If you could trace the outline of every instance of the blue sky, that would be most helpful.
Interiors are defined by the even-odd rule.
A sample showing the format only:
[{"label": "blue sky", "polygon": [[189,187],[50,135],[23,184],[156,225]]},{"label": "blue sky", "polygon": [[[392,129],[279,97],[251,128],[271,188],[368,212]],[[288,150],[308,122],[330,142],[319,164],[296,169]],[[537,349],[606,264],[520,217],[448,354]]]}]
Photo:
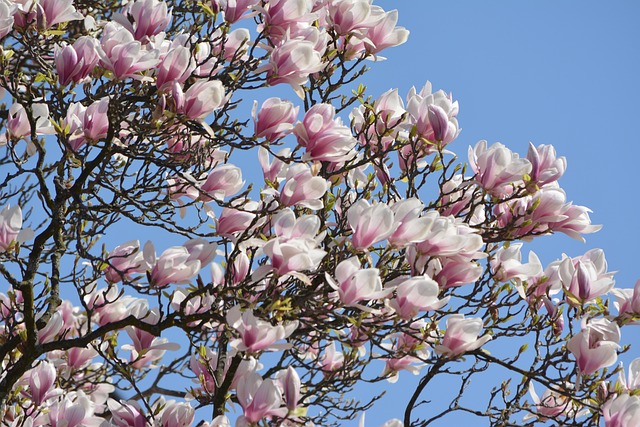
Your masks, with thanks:
[{"label": "blue sky", "polygon": [[635,128],[640,112],[640,27],[636,24],[640,11],[640,2],[620,1],[609,4],[594,1],[530,2],[499,1],[479,2],[470,0],[445,2],[388,0],[375,2],[387,10],[395,8],[399,9],[399,24],[412,32],[406,45],[385,51],[388,61],[372,64],[372,69],[366,77],[370,93],[375,96],[392,87],[398,87],[403,95],[413,84],[417,87],[430,79],[435,89],[449,90],[460,103],[459,119],[462,132],[450,149],[466,159],[466,148],[481,139],[501,142],[522,155],[526,154],[528,143],[555,145],[558,154],[567,157],[568,168],[560,183],[567,193],[567,199],[592,208],[592,222],[605,225],[601,232],[588,236],[586,245],[563,236],[545,239],[543,261],[551,261],[564,252],[574,256],[592,247],[605,248],[611,269],[618,270],[618,286],[630,287],[640,275],[636,262],[640,238],[640,230],[636,224],[640,191],[634,180],[640,154],[640,135]]},{"label": "blue sky", "polygon": [[[640,234],[638,219],[640,189],[636,182],[640,143],[636,125],[640,112],[640,26],[636,24],[640,13],[640,2],[552,1],[387,1],[373,1],[386,10],[399,9],[399,24],[411,30],[407,44],[384,52],[387,61],[372,64],[372,69],[364,80],[374,98],[390,88],[399,88],[402,95],[413,85],[420,87],[429,79],[434,88],[452,92],[460,104],[459,122],[463,132],[449,148],[465,161],[467,147],[484,138],[490,143],[501,142],[522,155],[526,154],[528,143],[555,145],[558,154],[567,157],[568,168],[560,183],[567,193],[567,199],[592,209],[592,223],[605,225],[599,233],[588,235],[586,245],[562,235],[543,238],[527,247],[535,250],[545,265],[565,253],[574,257],[596,247],[605,249],[610,271],[618,270],[616,287],[630,288],[640,276],[638,261]],[[407,399],[402,392],[408,386],[399,384],[388,387],[388,394],[376,409],[367,414],[367,425],[376,427],[389,417],[400,417]],[[623,330],[623,342],[638,342],[638,331]],[[640,347],[632,348],[627,360],[640,355]],[[488,426],[472,418],[467,425]],[[448,425],[452,419],[445,418],[433,425]],[[432,398],[438,394],[432,391],[424,398]]]}]

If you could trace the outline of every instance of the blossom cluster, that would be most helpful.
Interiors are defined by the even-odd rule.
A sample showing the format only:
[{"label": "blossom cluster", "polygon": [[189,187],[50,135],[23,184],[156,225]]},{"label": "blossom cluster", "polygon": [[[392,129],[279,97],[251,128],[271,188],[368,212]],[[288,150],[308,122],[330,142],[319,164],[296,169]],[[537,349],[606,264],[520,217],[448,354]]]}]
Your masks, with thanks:
[{"label": "blossom cluster", "polygon": [[[0,214],[0,273],[10,286],[0,293],[0,425],[13,426],[194,426],[321,425],[353,417],[370,406],[344,397],[362,382],[398,381],[407,371],[428,381],[451,368],[481,374],[480,363],[495,363],[516,372],[530,390],[530,403],[520,389],[513,411],[486,415],[495,419],[509,412],[530,419],[564,418],[568,424],[603,422],[606,427],[630,427],[640,420],[638,361],[614,383],[608,370],[619,360],[621,329],[640,320],[640,282],[632,289],[617,289],[602,249],[572,257],[567,255],[544,266],[536,253],[522,254],[526,242],[557,232],[579,240],[601,228],[591,223],[588,208],[569,202],[559,183],[568,163],[551,145],[531,145],[523,157],[500,143],[477,142],[468,152],[464,167],[452,151],[459,142],[458,100],[429,83],[402,96],[393,88],[374,99],[349,86],[366,72],[362,64],[382,60],[380,52],[405,42],[409,31],[397,25],[397,11],[386,11],[367,0],[213,0],[184,7],[183,1],[141,0],[92,7],[70,0],[0,1],[1,68],[5,77],[0,84],[12,102],[2,123],[3,167],[12,168],[0,186],[7,200]],[[524,336],[537,336],[534,365],[520,369],[520,354],[507,363],[491,355],[494,348]],[[236,110],[248,93],[269,86],[296,97],[273,96],[254,103],[249,118]],[[421,387],[404,414],[409,423]],[[539,398],[533,382],[552,386]],[[404,425],[394,418],[383,426]],[[609,294],[617,313],[609,312]]]}]

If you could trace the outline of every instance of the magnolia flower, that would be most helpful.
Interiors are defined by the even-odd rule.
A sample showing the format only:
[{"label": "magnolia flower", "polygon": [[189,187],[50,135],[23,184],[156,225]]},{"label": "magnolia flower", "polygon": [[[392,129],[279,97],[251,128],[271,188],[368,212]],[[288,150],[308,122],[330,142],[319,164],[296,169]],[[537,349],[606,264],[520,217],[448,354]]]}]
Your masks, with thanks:
[{"label": "magnolia flower", "polygon": [[261,351],[269,351],[289,348],[290,344],[275,344],[279,341],[283,340],[291,335],[298,328],[298,322],[294,321],[274,326],[270,323],[256,318],[251,310],[241,311],[240,305],[236,305],[227,312],[226,318],[229,325],[237,331],[240,337],[231,340],[230,345],[238,351],[245,351],[253,353]]},{"label": "magnolia flower", "polygon": [[155,251],[151,242],[147,242],[143,251],[146,262],[150,269],[150,285],[156,288],[162,288],[172,284],[176,284],[187,283],[197,275],[201,268],[201,263],[199,259],[193,257],[187,248],[183,246],[179,246],[171,247],[166,250],[156,259]]},{"label": "magnolia flower", "polygon": [[260,2],[259,0],[212,0],[212,5],[218,10],[222,11],[224,15],[224,20],[229,23],[234,23],[241,19],[248,17],[248,13],[256,4]]},{"label": "magnolia flower", "polygon": [[550,185],[542,188],[532,195],[518,198],[504,203],[497,204],[494,209],[494,213],[497,219],[497,223],[500,227],[511,230],[511,235],[527,241],[532,239],[534,235],[548,233],[554,231],[562,232],[578,240],[584,241],[581,234],[591,233],[599,230],[601,226],[591,225],[587,209],[580,206],[575,206],[570,203],[566,203],[566,195],[562,189]]},{"label": "magnolia flower", "polygon": [[[386,91],[374,101],[373,105],[361,105],[350,112],[351,125],[359,136],[359,141],[361,145],[368,145],[371,152],[378,152],[386,150],[396,139],[402,126],[405,112],[403,101],[399,95],[397,89]],[[375,126],[371,126],[370,120],[375,119]]]},{"label": "magnolia flower", "polygon": [[366,200],[362,199],[352,205],[347,212],[347,218],[350,226],[353,231],[352,240],[353,246],[357,249],[367,249],[373,245],[385,239],[394,232],[394,215],[392,210],[385,203],[377,203],[372,205]]},{"label": "magnolia flower", "polygon": [[109,97],[104,97],[99,100],[92,103],[84,112],[82,119],[82,126],[85,138],[90,141],[95,141],[104,138],[108,135],[109,125],[109,119],[108,115],[109,105]]},{"label": "magnolia flower", "polygon": [[184,46],[176,46],[167,53],[162,59],[158,67],[156,79],[156,85],[160,91],[168,91],[173,86],[174,82],[183,83],[190,77],[196,66],[195,62],[193,61],[190,49]]},{"label": "magnolia flower", "polygon": [[319,364],[321,366],[322,370],[331,372],[339,369],[343,366],[344,362],[344,354],[336,349],[335,341],[331,341],[329,345],[326,345],[324,354],[320,357]]},{"label": "magnolia flower", "polygon": [[51,316],[45,326],[37,331],[38,342],[42,344],[54,341],[57,336],[64,334],[69,332],[69,325],[67,321],[66,323],[62,311],[62,307],[59,307]]},{"label": "magnolia flower", "polygon": [[204,239],[200,238],[189,239],[183,246],[187,249],[189,256],[188,261],[198,260],[203,268],[214,259],[216,255],[217,244],[209,242]]},{"label": "magnolia flower", "polygon": [[156,0],[137,0],[129,2],[124,14],[115,14],[114,20],[124,26],[127,30],[131,32],[136,40],[142,41],[149,37],[159,34],[169,25],[173,14],[168,9],[167,2]]},{"label": "magnolia flower", "polygon": [[293,367],[290,366],[285,370],[280,371],[277,376],[278,381],[282,390],[286,406],[289,411],[293,411],[296,409],[301,398],[301,381],[299,375]]},{"label": "magnolia flower", "polygon": [[222,212],[215,218],[216,226],[216,231],[218,235],[229,238],[233,236],[236,233],[240,233],[246,231],[255,220],[257,226],[258,226],[265,221],[262,219],[256,219],[260,206],[261,205],[257,202],[249,200],[235,208],[226,207],[222,209]]},{"label": "magnolia flower", "polygon": [[28,228],[22,229],[22,212],[19,206],[10,207],[10,205],[5,205],[0,214],[0,253],[5,252],[16,243],[21,243],[32,238],[33,236],[33,231]]},{"label": "magnolia flower", "polygon": [[364,300],[372,300],[385,297],[392,292],[392,289],[383,290],[381,280],[379,274],[379,270],[375,268],[361,269],[360,263],[357,257],[353,257],[339,263],[335,271],[335,275],[337,282],[329,275],[325,274],[327,282],[331,287],[337,291],[340,299],[345,306],[356,306],[364,308],[357,303]]},{"label": "magnolia flower", "polygon": [[74,391],[65,394],[63,399],[57,402],[48,408],[48,412],[45,416],[47,420],[46,425],[54,426],[77,427],[97,427],[101,425],[104,420],[94,415],[95,409],[95,404],[81,391]]},{"label": "magnolia flower", "polygon": [[527,159],[519,158],[519,156],[500,143],[494,143],[491,147],[487,148],[487,141],[482,140],[478,142],[474,148],[469,147],[469,163],[475,174],[476,183],[493,195],[497,197],[507,196],[513,193],[514,189],[523,183],[524,176],[530,173],[532,168],[531,164]]},{"label": "magnolia flower", "polygon": [[640,317],[640,280],[638,280],[633,289],[621,289],[613,288],[611,291],[615,298],[614,305],[618,311],[619,316],[635,318],[636,317]]},{"label": "magnolia flower", "polygon": [[257,105],[257,100],[254,104],[252,114],[255,124],[254,131],[257,138],[264,138],[269,141],[274,141],[281,138],[291,132],[300,107],[296,107],[289,101],[284,101],[279,98],[268,98],[262,105],[256,115]]},{"label": "magnolia flower", "polygon": [[419,358],[409,355],[393,358],[385,358],[385,366],[381,376],[385,377],[389,383],[396,383],[398,380],[400,371],[407,371],[414,375],[419,375],[420,371],[427,365]]},{"label": "magnolia flower", "polygon": [[14,18],[13,16],[17,8],[14,2],[7,0],[2,0],[0,3],[0,39],[6,36],[12,31],[14,22]]},{"label": "magnolia flower", "polygon": [[460,174],[456,174],[442,185],[441,196],[439,202],[440,207],[438,209],[441,215],[446,216],[463,217],[467,216],[471,213],[468,223],[473,226],[484,222],[486,216],[483,204],[481,202],[481,194],[477,189],[477,185]]},{"label": "magnolia flower", "polygon": [[297,138],[299,144],[305,148],[305,159],[338,163],[348,160],[357,141],[352,135],[350,129],[342,124],[341,118],[335,118],[335,109],[332,105],[323,103],[312,106],[305,114],[303,121],[297,124],[293,131]]},{"label": "magnolia flower", "polygon": [[264,25],[259,27],[259,30],[263,30],[267,33],[270,40],[274,45],[280,45],[284,39],[290,38],[297,38],[300,29],[309,27],[312,22],[316,19],[316,15],[310,12],[314,3],[304,0],[270,0],[260,11],[264,21]]},{"label": "magnolia flower", "polygon": [[[177,343],[172,343],[166,338],[157,337],[150,333],[129,325],[125,329],[133,344],[120,346],[124,351],[131,351],[130,360],[131,366],[137,369],[141,369],[150,364],[155,362],[161,358],[167,350],[177,351],[180,347]],[[147,323],[153,324],[157,323],[160,319],[157,309],[150,311],[146,305],[140,305],[135,307],[131,310],[131,314],[143,320]]]},{"label": "magnolia flower", "polygon": [[309,239],[292,239],[286,240],[275,238],[266,243],[262,251],[270,258],[272,267],[278,275],[284,275],[292,272],[313,271],[317,269],[327,253],[324,250],[317,248],[317,243]]},{"label": "magnolia flower", "polygon": [[34,405],[39,406],[49,399],[56,397],[62,394],[62,390],[55,387],[56,377],[56,369],[54,365],[47,361],[40,361],[38,365],[24,374],[21,382],[25,382],[29,389],[23,391],[24,394],[30,398]]},{"label": "magnolia flower", "polygon": [[271,260],[271,267],[280,275],[317,269],[326,254],[324,250],[318,248],[318,243],[324,235],[318,235],[321,221],[314,215],[304,215],[297,218],[291,209],[284,209],[275,216],[273,229],[276,237],[270,240],[263,246],[262,250]]},{"label": "magnolia flower", "polygon": [[[23,105],[19,103],[13,103],[9,109],[6,123],[7,139],[18,140],[32,134],[32,129],[28,114]],[[35,123],[35,131],[36,135],[45,135],[54,134],[55,130],[51,124],[49,116],[49,110],[47,104],[41,103],[35,103],[31,105],[31,113]],[[35,154],[36,150],[35,146],[28,146],[27,151],[29,155]]]},{"label": "magnolia flower", "polygon": [[107,405],[111,414],[111,421],[115,426],[122,427],[147,427],[147,421],[143,410],[138,402],[134,401],[117,402],[116,400],[109,398],[107,401]]},{"label": "magnolia flower", "polygon": [[241,377],[237,385],[237,393],[238,401],[243,410],[243,416],[244,420],[238,420],[237,425],[245,425],[242,423],[256,423],[268,416],[284,416],[288,412],[286,407],[281,407],[282,403],[282,396],[280,391],[273,381],[270,379],[263,380],[261,376],[257,372],[253,372]]},{"label": "magnolia flower", "polygon": [[374,55],[387,48],[397,46],[406,42],[409,35],[409,31],[403,27],[397,27],[398,15],[398,11],[394,10],[386,12],[374,4],[371,8],[371,12],[368,25],[364,33],[366,37],[363,41],[366,47],[366,51]]},{"label": "magnolia flower", "polygon": [[89,36],[81,36],[72,45],[54,46],[55,65],[60,85],[65,86],[71,82],[78,83],[90,75],[100,59],[98,52],[99,45],[97,40],[93,37]]},{"label": "magnolia flower", "polygon": [[75,20],[81,20],[85,18],[81,13],[77,12],[73,4],[73,0],[39,0],[35,5],[38,17],[38,22],[40,22],[44,28],[50,28],[57,24]]},{"label": "magnolia flower", "polygon": [[[536,414],[543,418],[554,418],[562,415],[569,416],[575,413],[575,406],[567,395],[548,389],[543,393],[542,397],[539,397],[536,392],[532,380],[529,383],[529,391],[532,400],[536,406]],[[523,418],[527,420],[534,417],[534,414],[529,414]],[[571,389],[564,391],[568,394],[572,393]]]},{"label": "magnolia flower", "polygon": [[159,51],[152,49],[143,46],[141,42],[135,39],[131,32],[119,24],[110,21],[104,28],[101,43],[101,49],[97,50],[100,56],[100,64],[106,69],[113,72],[114,76],[120,80],[127,78],[142,79],[142,77],[139,73],[155,67],[159,61]]},{"label": "magnolia flower", "polygon": [[566,167],[566,161],[565,157],[556,157],[555,148],[551,145],[540,145],[536,147],[530,142],[527,157],[532,166],[530,176],[531,182],[540,187],[547,185],[556,181],[564,174]]},{"label": "magnolia flower", "polygon": [[533,251],[529,252],[528,264],[521,263],[521,256],[520,252],[522,247],[522,243],[511,244],[507,247],[502,246],[496,252],[490,263],[492,273],[495,280],[502,282],[507,282],[513,279],[520,281],[525,281],[532,277],[539,276],[542,272],[542,266],[538,257]]},{"label": "magnolia flower", "polygon": [[599,231],[602,227],[602,225],[592,225],[589,215],[591,210],[583,206],[574,205],[569,203],[564,206],[564,210],[562,212],[564,219],[549,225],[549,229],[555,232],[562,232],[570,237],[583,242],[585,241],[581,234],[589,234]]},{"label": "magnolia flower", "polygon": [[338,35],[345,36],[357,29],[363,29],[369,25],[369,18],[371,11],[371,0],[333,0],[328,3],[328,19],[332,27]]},{"label": "magnolia flower", "polygon": [[441,216],[437,211],[428,211],[422,218],[424,219],[419,224],[424,227],[423,234],[424,238],[410,247],[411,251],[415,250],[420,255],[437,256],[441,257],[460,256],[468,258],[481,258],[487,256],[481,250],[484,244],[482,238],[475,229],[459,219]]},{"label": "magnolia flower", "polygon": [[605,427],[635,427],[640,425],[640,396],[635,395],[621,394],[610,399],[602,406],[602,413],[605,424]]},{"label": "magnolia flower", "polygon": [[225,101],[225,88],[219,80],[200,80],[189,87],[185,94],[182,92],[182,88],[178,85],[177,81],[174,81],[174,100],[177,96],[180,101],[176,100],[176,106],[177,112],[183,114],[190,119],[195,120],[204,120],[204,118],[223,105]]},{"label": "magnolia flower", "polygon": [[191,427],[195,416],[195,411],[193,407],[191,407],[189,403],[170,401],[166,403],[160,415],[161,419],[161,427]]},{"label": "magnolia flower", "polygon": [[625,373],[622,363],[620,365],[620,370],[618,379],[615,385],[620,385],[622,389],[630,392],[640,389],[640,358],[636,358],[629,364],[628,377]]},{"label": "magnolia flower", "polygon": [[109,253],[107,259],[108,265],[104,271],[106,280],[111,283],[117,283],[121,281],[123,277],[130,281],[133,274],[139,273],[144,271],[144,259],[143,254],[140,250],[140,243],[136,240],[132,240],[116,247]]},{"label": "magnolia flower", "polygon": [[457,115],[459,111],[459,106],[457,101],[453,101],[451,94],[447,95],[442,89],[432,94],[432,86],[428,81],[419,93],[412,87],[407,96],[407,112],[418,136],[427,141],[426,146],[422,147],[424,151],[424,154],[428,154],[450,143],[457,137],[460,132],[457,119]]},{"label": "magnolia flower", "polygon": [[228,417],[224,415],[220,415],[216,417],[210,422],[211,423],[205,422],[200,426],[202,427],[231,427],[231,423]]},{"label": "magnolia flower", "polygon": [[617,324],[603,318],[602,319],[582,320],[582,330],[571,338],[567,344],[567,349],[576,357],[576,362],[581,374],[585,375],[589,375],[602,368],[610,366],[616,362],[617,358],[617,349],[619,348],[620,330]]},{"label": "magnolia flower", "polygon": [[277,152],[277,157],[274,157],[273,161],[270,161],[269,151],[263,147],[261,145],[258,150],[258,159],[262,169],[265,181],[275,183],[280,178],[284,178],[280,174],[284,171],[286,174],[289,170],[287,167],[285,170],[286,163],[280,158],[286,158],[291,154],[291,150],[289,148],[285,148]]},{"label": "magnolia flower", "polygon": [[404,280],[396,286],[396,297],[389,300],[389,306],[395,311],[397,315],[406,320],[409,320],[416,316],[420,311],[427,311],[440,309],[448,302],[449,297],[443,298],[442,300],[438,299],[440,288],[437,282],[425,275],[413,277]]},{"label": "magnolia flower", "polygon": [[605,273],[606,267],[606,262],[604,259],[604,253],[600,250],[600,259],[595,261],[602,263],[599,266],[590,259],[586,257],[575,259],[565,258],[561,263],[558,269],[560,280],[568,295],[568,301],[573,305],[579,305],[593,300],[609,292],[613,287],[615,283],[612,277],[613,273]]},{"label": "magnolia flower", "polygon": [[280,200],[284,206],[292,206],[296,205],[312,209],[320,209],[324,204],[322,199],[324,195],[330,187],[330,183],[324,178],[319,176],[315,176],[307,165],[298,163],[288,167],[286,175],[286,182],[280,193]]},{"label": "magnolia flower", "polygon": [[385,358],[385,367],[382,376],[387,377],[387,382],[394,383],[398,381],[400,371],[408,371],[414,375],[418,375],[423,367],[427,366],[423,361],[429,358],[430,354],[429,348],[425,343],[423,339],[426,323],[423,319],[412,323],[408,329],[404,332],[392,335],[393,345],[386,343],[382,343],[381,347],[389,351],[391,357]]},{"label": "magnolia flower", "polygon": [[273,49],[269,57],[269,61],[265,68],[267,72],[267,80],[271,86],[283,83],[290,84],[301,98],[303,94],[301,86],[307,82],[310,74],[320,71],[323,67],[321,54],[316,50],[314,44],[308,41],[297,39],[288,40]]},{"label": "magnolia flower", "polygon": [[420,217],[424,207],[423,203],[417,198],[408,198],[400,201],[392,205],[391,209],[394,214],[394,219],[393,232],[388,238],[389,243],[397,247],[404,247],[412,243],[417,243],[426,239],[430,232],[431,219]]},{"label": "magnolia flower", "polygon": [[240,191],[245,183],[242,179],[242,170],[237,166],[230,164],[224,164],[217,166],[207,174],[206,178],[199,183],[200,195],[200,199],[204,201],[216,200],[220,200],[226,197],[232,196]]},{"label": "magnolia flower", "polygon": [[479,338],[478,337],[483,327],[483,323],[481,319],[477,318],[472,318],[466,319],[463,314],[454,314],[447,317],[445,334],[441,344],[436,345],[434,349],[437,353],[450,358],[454,358],[470,351],[473,351],[479,348],[491,339],[491,335],[486,334]]}]

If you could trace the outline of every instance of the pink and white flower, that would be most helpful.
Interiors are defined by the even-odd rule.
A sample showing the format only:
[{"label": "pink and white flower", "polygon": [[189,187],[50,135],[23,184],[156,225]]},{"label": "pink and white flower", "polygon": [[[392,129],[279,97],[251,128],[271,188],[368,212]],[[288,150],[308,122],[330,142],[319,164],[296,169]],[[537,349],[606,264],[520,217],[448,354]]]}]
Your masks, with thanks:
[{"label": "pink and white flower", "polygon": [[2,0],[0,3],[0,39],[4,37],[10,33],[13,29],[14,21],[14,17],[13,15],[17,12],[17,8],[14,2],[7,0]]},{"label": "pink and white flower", "polygon": [[398,15],[397,10],[385,11],[376,5],[372,5],[368,24],[364,33],[366,37],[363,41],[366,47],[367,52],[375,55],[385,49],[403,44],[407,41],[409,35],[409,31],[403,27],[397,27]]},{"label": "pink and white flower", "polygon": [[383,289],[378,269],[374,268],[361,269],[361,265],[357,257],[353,257],[339,263],[336,268],[335,273],[336,281],[326,273],[325,276],[328,284],[337,291],[340,299],[345,306],[355,306],[362,307],[358,303],[367,300],[373,300],[383,298],[391,293],[393,289]]},{"label": "pink and white flower", "polygon": [[128,78],[143,79],[140,73],[156,66],[159,61],[159,51],[154,49],[149,49],[143,46],[141,42],[135,39],[131,32],[119,24],[110,21],[104,28],[101,43],[101,49],[97,50],[100,56],[100,64],[106,69],[112,72],[116,79],[120,80]]},{"label": "pink and white flower", "polygon": [[521,253],[522,243],[515,243],[508,246],[501,246],[496,252],[490,262],[491,270],[495,280],[502,282],[507,282],[513,279],[520,281],[525,281],[531,278],[542,274],[542,266],[540,261],[536,254],[532,251],[529,252],[528,263],[524,265],[521,261]]},{"label": "pink and white flower", "polygon": [[602,413],[605,424],[605,427],[634,427],[640,424],[640,396],[635,395],[621,394],[610,399],[602,406]]},{"label": "pink and white flower", "polygon": [[295,127],[293,131],[297,138],[299,144],[305,148],[305,154],[303,159],[332,162],[337,163],[343,162],[354,156],[353,149],[357,143],[356,139],[353,137],[349,128],[343,125],[341,119],[335,117],[335,109],[332,105],[323,103],[312,106],[305,114],[303,121],[298,123]]},{"label": "pink and white flower", "polygon": [[215,110],[219,108],[226,102],[224,85],[218,80],[199,80],[188,88],[185,94],[182,89],[175,81],[173,86],[174,100],[176,100],[176,109],[178,113],[183,114],[190,119],[195,120],[203,120]]},{"label": "pink and white flower", "polygon": [[276,343],[289,337],[298,327],[298,322],[294,321],[288,322],[274,326],[269,322],[260,319],[254,316],[253,312],[249,310],[242,311],[240,306],[236,305],[227,312],[226,318],[229,325],[238,332],[239,337],[231,340],[230,345],[238,351],[244,351],[252,353],[285,349],[292,347],[287,343]]},{"label": "pink and white flower", "polygon": [[5,252],[15,245],[26,241],[33,237],[33,231],[29,228],[22,228],[23,225],[22,212],[19,206],[10,207],[12,206],[6,204],[0,213],[0,253]]},{"label": "pink and white flower", "polygon": [[268,141],[274,141],[279,139],[291,132],[300,107],[294,107],[293,103],[289,101],[284,101],[279,98],[268,98],[262,105],[256,115],[257,105],[257,100],[254,104],[252,114],[255,123],[254,130],[256,137],[260,138],[264,138]]},{"label": "pink and white flower", "polygon": [[142,408],[138,402],[134,401],[117,402],[116,400],[109,398],[107,401],[107,405],[111,414],[111,422],[118,427],[147,427],[147,421]]},{"label": "pink and white flower", "polygon": [[[549,418],[553,419],[559,416],[569,416],[576,413],[575,406],[568,396],[557,391],[546,389],[540,398],[536,393],[532,380],[529,384],[529,391],[532,400],[536,406],[536,415],[544,419]],[[532,413],[524,417],[525,421],[535,416]],[[566,390],[565,393],[569,394],[572,390]]]},{"label": "pink and white flower", "polygon": [[172,14],[167,5],[164,1],[154,0],[137,0],[129,2],[123,14],[117,14],[114,18],[114,20],[124,26],[133,35],[135,39],[143,42],[148,40],[148,38],[156,35],[164,31],[171,21]]},{"label": "pink and white flower", "polygon": [[62,46],[56,45],[54,49],[55,63],[57,73],[60,85],[65,86],[72,81],[77,84],[89,76],[97,64],[100,58],[98,53],[99,45],[98,41],[94,38],[90,36],[81,36],[71,45],[66,45]]},{"label": "pink and white flower", "polygon": [[406,109],[409,114],[410,120],[414,127],[416,134],[427,142],[423,148],[424,154],[428,154],[442,148],[453,141],[458,135],[460,131],[457,119],[457,115],[459,111],[459,106],[457,101],[453,101],[451,94],[447,95],[442,89],[432,94],[432,86],[428,81],[419,93],[412,87],[407,96],[407,105]]},{"label": "pink and white flower", "polygon": [[95,405],[83,391],[74,391],[64,395],[64,398],[53,405],[49,408],[49,412],[45,415],[47,424],[53,427],[99,427],[103,421],[102,418],[95,416]]},{"label": "pink and white flower", "polygon": [[163,288],[171,284],[175,284],[188,283],[197,275],[201,268],[201,264],[200,260],[193,256],[186,247],[182,246],[171,247],[166,250],[157,258],[152,244],[148,241],[143,251],[144,257],[149,269],[150,285],[155,288]]},{"label": "pink and white flower", "polygon": [[157,69],[156,84],[160,91],[169,91],[175,82],[182,84],[190,77],[196,66],[195,62],[192,57],[190,49],[184,46],[176,46],[167,53],[162,59]]},{"label": "pink and white flower", "polygon": [[496,143],[487,148],[487,141],[482,140],[478,142],[474,148],[469,147],[469,163],[475,174],[475,180],[480,186],[495,197],[501,197],[508,196],[514,192],[517,187],[523,185],[525,176],[531,172],[531,163],[526,158],[521,158],[502,144]]},{"label": "pink and white flower", "polygon": [[264,419],[262,418],[276,416],[282,417],[288,413],[287,407],[282,407],[282,396],[280,391],[274,382],[270,379],[264,380],[258,372],[253,372],[241,377],[237,385],[237,395],[240,406],[243,408],[243,414],[237,422],[236,426],[252,425]]},{"label": "pink and white flower", "polygon": [[373,245],[384,240],[394,232],[394,216],[393,212],[389,206],[383,203],[377,203],[371,204],[366,200],[362,199],[353,204],[347,212],[347,218],[350,226],[353,231],[351,242],[356,249],[367,249]]},{"label": "pink and white flower", "polygon": [[110,283],[117,283],[121,281],[123,277],[129,281],[134,274],[143,272],[145,268],[143,253],[140,250],[140,243],[136,240],[132,240],[116,247],[109,253],[107,259],[108,265],[104,271],[106,280]]},{"label": "pink and white flower", "polygon": [[590,251],[582,257],[574,258],[566,258],[559,264],[558,272],[560,280],[568,295],[568,300],[571,305],[580,305],[591,301],[608,293],[613,287],[615,283],[612,273],[607,272],[607,266],[603,251],[599,249]]},{"label": "pink and white flower", "polygon": [[189,403],[185,402],[168,401],[159,415],[161,422],[161,427],[191,427],[195,416],[195,410]]},{"label": "pink and white flower", "polygon": [[395,288],[396,293],[395,297],[389,300],[389,305],[396,313],[400,317],[406,320],[410,320],[422,311],[426,311],[437,310],[443,307],[448,301],[449,297],[439,299],[440,288],[437,282],[425,275],[406,278],[399,283]]},{"label": "pink and white flower", "polygon": [[291,85],[298,95],[302,97],[303,93],[301,86],[307,82],[310,74],[320,71],[324,66],[321,55],[315,48],[314,44],[309,41],[297,39],[287,40],[272,50],[268,64],[264,67],[264,71],[267,71],[267,80],[271,86],[283,83]]},{"label": "pink and white flower", "polygon": [[314,175],[309,167],[305,164],[298,163],[288,167],[285,178],[286,182],[279,195],[280,200],[283,205],[288,207],[296,205],[312,209],[321,209],[324,205],[322,198],[330,187],[330,183],[322,177]]},{"label": "pink and white flower", "polygon": [[551,145],[540,145],[536,147],[530,142],[527,157],[532,166],[530,174],[531,182],[538,187],[542,187],[558,180],[564,173],[566,169],[566,161],[565,157],[556,157],[555,148]]},{"label": "pink and white flower", "polygon": [[39,0],[35,6],[39,22],[43,28],[50,28],[58,24],[74,20],[81,20],[85,18],[81,13],[77,12],[73,4],[73,0]]},{"label": "pink and white flower", "polygon": [[476,318],[467,318],[462,314],[454,314],[447,317],[445,333],[441,343],[435,346],[434,349],[437,353],[449,358],[455,358],[467,352],[473,351],[479,348],[492,338],[488,333],[479,338],[479,336],[483,327],[483,323],[482,319]]},{"label": "pink and white flower", "polygon": [[620,334],[620,330],[617,324],[603,318],[601,319],[582,320],[582,330],[571,338],[567,344],[567,349],[574,355],[580,373],[584,375],[589,375],[605,367],[613,365],[617,359],[617,349],[619,348]]}]

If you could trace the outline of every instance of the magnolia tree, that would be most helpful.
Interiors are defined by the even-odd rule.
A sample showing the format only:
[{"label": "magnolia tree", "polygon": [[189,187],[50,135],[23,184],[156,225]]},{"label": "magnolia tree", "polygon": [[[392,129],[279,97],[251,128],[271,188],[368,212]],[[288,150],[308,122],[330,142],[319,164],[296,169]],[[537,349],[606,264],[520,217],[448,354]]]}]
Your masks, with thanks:
[{"label": "magnolia tree", "polygon": [[[577,239],[600,228],[590,223],[587,208],[570,203],[557,183],[567,164],[549,145],[532,146],[523,158],[500,143],[479,142],[460,159],[451,150],[456,149],[458,103],[450,95],[427,84],[404,95],[393,89],[373,99],[359,81],[383,50],[405,42],[409,31],[397,26],[397,14],[361,0],[291,0],[137,1],[0,0],[0,85],[4,91],[0,225],[0,412],[3,426],[201,426],[334,425],[359,416],[373,405],[386,384],[415,373],[420,379],[404,398],[401,419],[375,421],[386,426],[428,426],[461,411],[492,425],[640,426],[640,363],[616,370],[622,327],[640,321],[640,289],[616,289],[602,250],[595,249],[575,258],[565,256],[545,266],[533,252],[523,254],[523,243],[558,232]],[[428,402],[443,389],[433,385],[447,377],[450,399],[444,404]],[[484,394],[473,392],[472,381],[488,385]]]}]

